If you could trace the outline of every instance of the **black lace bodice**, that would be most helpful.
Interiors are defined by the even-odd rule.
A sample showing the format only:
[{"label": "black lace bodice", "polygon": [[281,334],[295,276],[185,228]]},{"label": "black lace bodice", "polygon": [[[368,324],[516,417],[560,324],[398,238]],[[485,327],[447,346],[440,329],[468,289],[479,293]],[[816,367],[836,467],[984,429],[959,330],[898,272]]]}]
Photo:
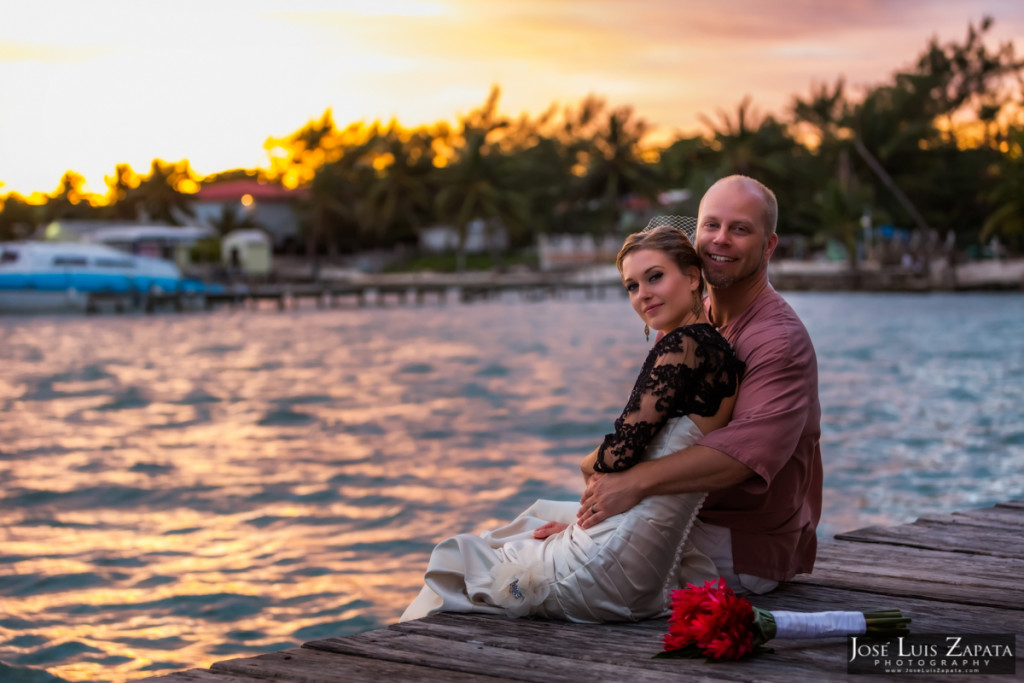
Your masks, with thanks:
[{"label": "black lace bodice", "polygon": [[727,341],[709,324],[697,324],[678,328],[668,333],[654,345],[647,357],[621,416],[615,421],[615,433],[606,435],[600,448],[594,469],[602,473],[626,470],[637,462],[662,426],[670,419],[687,415],[713,416],[719,409],[722,401],[735,393],[745,366],[735,355]]}]

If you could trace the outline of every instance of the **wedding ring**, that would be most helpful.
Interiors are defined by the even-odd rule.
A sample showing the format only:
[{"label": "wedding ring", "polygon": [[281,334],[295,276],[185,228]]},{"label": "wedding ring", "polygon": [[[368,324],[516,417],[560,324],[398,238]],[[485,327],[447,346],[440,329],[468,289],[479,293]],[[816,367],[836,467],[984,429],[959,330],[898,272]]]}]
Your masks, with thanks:
[{"label": "wedding ring", "polygon": [[594,505],[592,505],[591,508],[591,512],[592,514],[596,514],[596,510]]}]

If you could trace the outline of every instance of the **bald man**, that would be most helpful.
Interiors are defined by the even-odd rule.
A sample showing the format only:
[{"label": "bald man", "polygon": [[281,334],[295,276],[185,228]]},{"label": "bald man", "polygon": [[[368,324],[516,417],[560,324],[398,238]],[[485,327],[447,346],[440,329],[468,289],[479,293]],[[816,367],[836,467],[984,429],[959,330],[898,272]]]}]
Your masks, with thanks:
[{"label": "bald man", "polygon": [[777,200],[769,188],[747,176],[730,176],[717,181],[705,194],[699,206],[696,245],[709,291],[705,301],[711,319],[747,366],[729,425],[708,434],[695,445],[660,459],[642,462],[620,473],[595,473],[588,482],[577,520],[585,528],[631,508],[646,496],[699,491],[709,493],[691,533],[679,578],[691,584],[721,575],[737,593],[765,593],[781,582],[812,570],[816,553],[816,529],[821,513],[822,473],[816,356],[809,335],[794,311],[769,283],[767,267],[776,246]]}]

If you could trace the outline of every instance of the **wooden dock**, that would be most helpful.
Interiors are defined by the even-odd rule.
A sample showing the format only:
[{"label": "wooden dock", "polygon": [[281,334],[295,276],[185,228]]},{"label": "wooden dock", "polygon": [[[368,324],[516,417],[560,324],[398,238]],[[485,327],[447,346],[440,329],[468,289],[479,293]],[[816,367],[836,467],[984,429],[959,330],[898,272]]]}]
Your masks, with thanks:
[{"label": "wooden dock", "polygon": [[520,299],[534,301],[565,296],[572,292],[581,292],[585,298],[604,298],[608,289],[620,294],[624,292],[620,282],[611,281],[591,282],[575,282],[544,278],[535,278],[523,281],[412,282],[349,283],[313,283],[267,284],[241,288],[229,288],[222,292],[205,294],[205,304],[208,309],[221,304],[244,308],[259,308],[264,301],[272,301],[279,310],[295,309],[304,305],[325,308],[377,306],[412,303],[421,305],[427,302],[444,303],[450,300],[462,303],[498,298],[506,293],[517,295]]},{"label": "wooden dock", "polygon": [[[327,683],[337,681],[563,681],[569,683],[607,681],[797,681],[866,680],[846,673],[846,638],[771,641],[774,652],[738,662],[706,663],[702,660],[651,659],[661,648],[668,620],[655,620],[631,624],[588,625],[465,614],[443,614],[347,637],[318,640],[290,650],[219,662],[206,669],[194,669],[150,679],[164,683],[240,683],[272,680],[293,683]],[[912,618],[911,633],[1024,633],[1024,500],[1015,500],[990,508],[922,518],[913,523],[890,528],[871,527],[843,534],[820,546],[815,572],[783,585],[774,593],[751,600],[759,607],[797,611],[899,609]],[[950,680],[950,675],[909,675],[915,681]],[[1014,680],[1008,675],[970,675],[970,680]],[[1015,650],[1017,675],[1024,673],[1019,649]]]}]

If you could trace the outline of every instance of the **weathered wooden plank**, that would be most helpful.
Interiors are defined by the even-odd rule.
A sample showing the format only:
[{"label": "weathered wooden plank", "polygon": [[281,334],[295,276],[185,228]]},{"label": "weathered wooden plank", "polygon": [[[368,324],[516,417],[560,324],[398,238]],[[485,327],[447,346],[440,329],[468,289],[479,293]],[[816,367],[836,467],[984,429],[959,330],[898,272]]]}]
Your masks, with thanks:
[{"label": "weathered wooden plank", "polygon": [[846,588],[888,595],[919,597],[969,604],[1020,609],[1024,608],[1024,591],[1019,582],[1021,559],[936,551],[909,547],[839,541],[820,545],[813,574],[796,577],[794,583]]},{"label": "weathered wooden plank", "polygon": [[[852,676],[847,673],[847,651],[846,638],[816,640],[778,640],[768,643],[773,653],[758,656],[755,661],[771,658],[777,661],[781,670],[798,666],[809,659],[827,663],[828,667],[821,670],[833,680],[858,681],[863,680],[863,676]],[[985,675],[973,674],[968,678],[972,681],[991,681],[998,683],[1008,680],[1006,675]],[[948,680],[949,676],[936,674],[932,676],[916,674],[911,677],[917,681],[938,681]],[[813,680],[821,680],[816,677],[806,677],[795,671],[790,681]],[[1017,670],[1020,671],[1024,660],[1017,656]],[[733,663],[722,663],[715,665],[724,667],[733,665]]]},{"label": "weathered wooden plank", "polygon": [[[402,629],[391,628],[338,639],[315,641],[305,646],[400,661],[428,662],[432,666],[452,666],[461,671],[482,669],[506,679],[537,682],[554,681],[672,681],[683,680],[771,681],[790,683],[795,676],[823,680],[845,673],[844,655],[845,641],[833,643],[826,658],[802,657],[788,661],[771,655],[711,669],[701,660],[662,660],[653,658],[661,649],[660,635],[653,642],[631,642],[628,638],[609,640],[606,636],[579,641],[580,625],[526,620],[475,621],[471,628],[452,629],[449,623],[439,630],[430,618],[402,624]],[[541,638],[524,638],[522,633],[531,624],[546,626]],[[576,642],[569,644],[565,635],[577,632]],[[615,653],[608,651],[613,643],[618,646]],[[624,629],[628,633],[638,634],[638,629]]]},{"label": "weathered wooden plank", "polygon": [[[968,535],[973,532],[969,530],[958,529],[963,526],[1013,530],[1019,530],[1024,527],[1024,502],[1018,501],[1012,501],[1008,503],[1001,503],[991,507],[973,510],[957,511],[947,514],[930,514],[921,516],[913,523],[884,528],[895,530],[921,523],[925,523],[949,525],[957,527],[959,532]],[[853,537],[866,529],[857,529],[835,535],[837,539],[844,539],[848,537]]]},{"label": "weathered wooden plank", "polygon": [[[269,679],[294,683],[331,683],[335,681],[589,681],[755,681],[790,683],[794,680],[846,680],[846,638],[814,640],[777,640],[770,644],[775,652],[737,663],[707,664],[698,660],[655,660],[652,656],[661,650],[667,619],[627,624],[585,625],[469,614],[442,614],[344,638],[313,641],[302,648],[213,664],[210,671],[195,669],[149,679],[163,683],[252,683]],[[899,609],[912,619],[911,630],[918,633],[1024,633],[1024,587],[1019,587],[1019,571],[1024,554],[1024,501],[1016,500],[988,508],[927,517],[895,528],[870,527],[839,535],[837,542],[820,545],[814,575],[801,576],[771,594],[750,599],[758,607],[801,611]],[[1006,678],[972,676],[972,680],[1002,680]]]},{"label": "weathered wooden plank", "polygon": [[951,513],[957,517],[972,519],[988,523],[1013,523],[1024,524],[1024,508],[996,506],[996,507],[974,510],[958,511]]},{"label": "weathered wooden plank", "polygon": [[990,526],[970,525],[966,529],[960,525],[920,519],[913,523],[894,527],[873,526],[851,532],[836,535],[836,540],[885,544],[953,552],[1018,558],[1024,556],[1024,537],[1019,526],[1015,528],[1006,527],[994,528]]},{"label": "weathered wooden plank", "polygon": [[990,588],[1017,591],[1020,565],[1020,558],[981,555],[880,544],[841,541],[820,544],[815,567],[841,564],[845,570],[862,574],[867,578],[882,571],[897,576],[907,575],[913,578],[924,578],[921,573],[927,573],[929,578],[941,583],[983,582]]},{"label": "weathered wooden plank", "polygon": [[[485,671],[503,680],[527,681],[541,683],[546,681],[572,683],[581,680],[616,680],[663,681],[663,675],[642,671],[638,672],[627,666],[605,664],[593,661],[581,661],[557,656],[486,644],[480,638],[501,640],[497,630],[498,624],[491,623],[492,632],[469,631],[466,635],[468,640],[441,638],[388,629],[368,632],[340,639],[329,639],[307,643],[305,647],[315,648],[395,662],[418,663],[427,666],[455,671],[476,673]],[[548,641],[554,634],[549,630]]]},{"label": "weathered wooden plank", "polygon": [[294,683],[377,683],[382,680],[396,681],[421,681],[432,682],[459,681],[485,683],[494,683],[496,678],[480,674],[462,673],[452,670],[440,670],[415,663],[398,663],[393,660],[384,660],[326,652],[307,648],[297,648],[252,657],[235,659],[215,663],[211,668],[211,672],[247,676],[262,680],[279,680]]},{"label": "weathered wooden plank", "polygon": [[943,515],[938,514],[921,516],[917,521],[935,524],[943,524],[955,527],[963,533],[971,533],[970,529],[974,527],[998,530],[1019,530],[1024,524],[1024,519],[1015,514],[1009,515],[979,511],[978,513],[968,516],[958,513]]},{"label": "weathered wooden plank", "polygon": [[597,642],[602,644],[603,651],[612,658],[629,657],[645,652],[654,654],[661,649],[662,637],[667,627],[667,620],[650,620],[634,623],[604,624],[576,624],[535,619],[510,619],[494,615],[460,614],[442,613],[420,620],[389,625],[389,630],[404,631],[457,640],[474,640],[484,633],[496,639],[481,641],[485,644],[514,649],[529,650],[537,647],[537,642],[550,644],[552,631],[557,627],[559,651],[567,649],[585,651]]},{"label": "weathered wooden plank", "polygon": [[[453,614],[392,626],[391,629],[414,629],[418,632],[450,639],[474,639],[482,643],[534,652],[556,653],[562,650],[574,652],[576,657],[626,663],[634,667],[643,667],[651,653],[661,648],[661,637],[667,630],[667,620],[653,620],[632,624],[585,626],[530,620],[513,620],[491,625],[498,617]],[[751,601],[760,607],[801,611],[818,611],[844,609],[865,611],[896,607],[913,620],[911,628],[915,632],[950,633],[1021,632],[1024,628],[1024,611],[967,605],[918,598],[885,596],[853,590],[795,584],[784,584],[770,595],[752,597]],[[760,678],[779,665],[792,678],[798,671],[815,670],[814,678],[826,674],[842,675],[845,671],[845,638],[834,638],[820,641],[795,640],[776,640],[771,644],[776,653],[770,657],[757,659]],[[752,673],[745,669],[739,678]]]},{"label": "weathered wooden plank", "polygon": [[240,676],[224,673],[215,673],[205,669],[192,669],[149,678],[141,680],[153,683],[264,683],[265,678],[257,678],[246,676]]},{"label": "weathered wooden plank", "polygon": [[567,652],[573,652],[577,658],[617,662],[628,659],[651,657],[662,649],[663,636],[667,628],[667,619],[624,624],[575,624],[534,619],[508,619],[493,615],[439,614],[428,618],[389,626],[389,630],[426,635],[431,637],[464,641],[476,641],[488,646],[533,652],[563,655]]},{"label": "weathered wooden plank", "polygon": [[888,596],[847,589],[787,582],[770,594],[749,598],[756,606],[771,610],[814,611],[841,610],[868,611],[882,609],[898,609],[912,620],[911,631],[917,633],[986,633],[997,632],[1024,633],[1024,610],[961,604],[954,602],[903,596]]},{"label": "weathered wooden plank", "polygon": [[[526,619],[497,622],[500,630],[489,624],[477,622],[469,632],[460,632],[458,622],[469,615],[437,615],[449,618],[440,623],[423,620],[390,627],[395,630],[417,628],[419,632],[449,638],[464,638],[468,636],[497,647],[510,647],[524,651],[574,657],[578,659],[625,663],[633,667],[646,668],[663,663],[650,658],[662,649],[662,637],[667,629],[667,619],[653,620],[630,624],[577,625]],[[756,678],[767,680],[774,670],[788,682],[799,671],[817,677],[826,673],[819,663],[808,658],[800,664],[788,664],[782,670],[780,660],[771,658],[758,659]],[[746,670],[726,673],[715,669],[714,676],[748,681],[752,671]],[[692,672],[688,667],[696,662],[681,662],[675,660],[676,667],[685,666],[687,675],[700,675],[701,667]],[[833,668],[836,662],[842,662],[842,654],[826,661],[827,666]],[[485,617],[492,621],[501,617]]]}]

